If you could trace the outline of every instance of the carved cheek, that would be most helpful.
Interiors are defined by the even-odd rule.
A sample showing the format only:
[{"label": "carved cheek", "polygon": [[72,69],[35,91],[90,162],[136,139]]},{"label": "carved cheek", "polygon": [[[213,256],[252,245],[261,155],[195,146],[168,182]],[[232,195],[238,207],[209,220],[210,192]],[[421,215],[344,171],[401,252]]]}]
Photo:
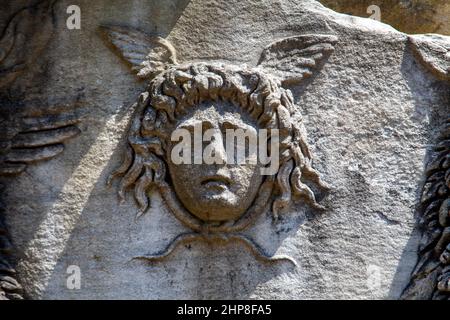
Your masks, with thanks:
[{"label": "carved cheek", "polygon": [[238,189],[235,191],[242,193],[251,188],[257,188],[258,186],[253,184],[263,179],[259,175],[259,168],[257,165],[247,164],[242,165],[237,165],[229,167],[230,172],[232,177],[234,189]]}]

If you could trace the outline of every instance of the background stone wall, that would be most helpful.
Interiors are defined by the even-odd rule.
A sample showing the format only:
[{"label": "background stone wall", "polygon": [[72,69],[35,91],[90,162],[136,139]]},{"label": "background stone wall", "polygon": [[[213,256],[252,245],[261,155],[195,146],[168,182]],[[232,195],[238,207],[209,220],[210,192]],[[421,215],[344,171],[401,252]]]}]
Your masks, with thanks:
[{"label": "background stone wall", "polygon": [[380,7],[381,11],[381,21],[390,25],[400,31],[411,34],[430,33],[437,33],[446,35],[450,35],[450,3],[446,0],[319,0],[322,4],[338,12],[363,17],[368,17],[373,15],[366,10],[372,5],[376,5]]}]

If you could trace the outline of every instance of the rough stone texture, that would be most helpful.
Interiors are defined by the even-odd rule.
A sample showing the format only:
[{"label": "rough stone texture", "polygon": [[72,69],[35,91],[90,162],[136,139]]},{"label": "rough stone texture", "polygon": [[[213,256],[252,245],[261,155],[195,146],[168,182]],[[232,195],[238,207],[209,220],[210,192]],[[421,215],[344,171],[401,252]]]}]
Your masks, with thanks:
[{"label": "rough stone texture", "polygon": [[449,19],[450,13],[450,3],[446,0],[319,0],[322,4],[332,9],[342,13],[364,17],[371,17],[375,12],[367,8],[374,5],[380,7],[381,21],[390,25],[400,31],[413,34],[426,33],[437,33],[450,35],[450,23]]},{"label": "rough stone texture", "polygon": [[[411,280],[401,298],[408,299],[423,299],[448,300],[450,292],[450,187],[450,119],[447,118],[434,139],[434,143],[428,155],[424,172],[424,180],[418,205],[419,218],[418,227],[422,235],[418,250],[418,261],[411,276]],[[447,38],[437,35],[410,36],[410,43],[417,59],[437,78],[446,81],[450,81],[450,48]]]},{"label": "rough stone texture", "polygon": [[[174,299],[187,298],[362,299],[399,298],[416,263],[419,234],[415,230],[415,210],[420,191],[426,153],[439,126],[450,114],[450,89],[444,81],[437,79],[417,61],[406,35],[378,22],[337,14],[314,1],[173,0],[169,1],[61,1],[55,5],[55,34],[44,53],[39,56],[39,70],[30,73],[30,86],[11,91],[2,101],[27,107],[32,97],[36,108],[75,103],[80,106],[79,136],[65,144],[65,151],[55,159],[27,167],[22,176],[2,178],[5,219],[17,250],[19,279],[29,298],[165,298]],[[256,65],[263,50],[272,42],[291,36],[313,33],[334,35],[339,38],[334,53],[320,71],[305,83],[290,88],[303,115],[309,143],[315,156],[314,165],[332,189],[322,203],[329,210],[317,216],[300,203],[292,206],[279,222],[273,223],[269,214],[261,216],[249,233],[273,254],[287,254],[297,261],[298,267],[282,262],[271,264],[259,262],[239,244],[211,245],[201,242],[179,248],[166,260],[154,263],[132,260],[133,257],[161,250],[178,234],[186,230],[169,212],[158,193],[152,193],[152,206],[147,214],[136,220],[136,207],[132,199],[121,205],[117,202],[116,185],[106,189],[107,176],[120,164],[125,145],[124,137],[132,112],[131,105],[145,86],[110,49],[99,33],[99,25],[126,25],[157,34],[171,42],[178,52],[178,59],[183,62],[220,60],[227,63]],[[82,30],[68,30],[65,23],[66,9],[71,3],[80,5],[82,12]],[[68,265],[81,267],[81,290],[69,290],[66,286]],[[5,6],[12,13],[15,5]]]},{"label": "rough stone texture", "polygon": [[450,133],[450,121],[447,121],[436,140],[435,144],[425,171],[425,183],[424,181],[419,207],[420,217],[418,225],[422,234],[418,252],[419,259],[412,274],[411,280],[404,292],[401,298],[408,299],[423,299],[448,300],[450,289],[450,242],[450,191],[448,187],[450,179],[449,147]]}]

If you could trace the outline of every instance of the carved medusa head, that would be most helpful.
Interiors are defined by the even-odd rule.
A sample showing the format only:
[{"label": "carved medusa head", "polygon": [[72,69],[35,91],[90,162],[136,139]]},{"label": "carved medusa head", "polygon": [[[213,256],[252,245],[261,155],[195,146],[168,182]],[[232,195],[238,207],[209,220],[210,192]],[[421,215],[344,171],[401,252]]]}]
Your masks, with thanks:
[{"label": "carved medusa head", "polygon": [[[149,208],[149,192],[157,189],[174,215],[198,236],[243,231],[264,209],[272,209],[275,218],[295,198],[303,199],[305,203],[316,209],[324,209],[317,201],[313,190],[328,189],[312,165],[312,159],[301,117],[290,90],[284,89],[281,83],[299,81],[308,76],[331,51],[337,39],[332,36],[308,36],[289,38],[278,42],[265,49],[257,67],[237,66],[215,62],[177,63],[174,49],[166,40],[148,37],[148,46],[137,50],[151,52],[138,64],[136,51],[130,52],[130,45],[138,36],[142,39],[142,34],[136,35],[136,31],[114,27],[106,29],[107,36],[134,68],[142,78],[151,78],[150,84],[134,105],[135,114],[127,137],[128,141],[125,161],[111,176],[120,178],[118,195],[123,201],[127,190],[134,190],[134,197],[142,214]],[[276,148],[272,142],[265,152],[278,159],[274,173],[263,176],[261,169],[266,165],[259,162],[234,164],[227,161],[225,146],[228,138],[225,133],[227,129],[257,132],[264,128],[269,134],[265,139],[270,141],[273,137],[269,133],[277,132]],[[196,128],[214,130],[205,147],[205,140],[201,140],[202,147],[211,149],[216,159],[224,161],[209,163],[198,162],[178,163],[172,159],[178,140],[174,142],[173,133],[178,130],[193,132]],[[247,244],[252,242],[241,237]]]},{"label": "carved medusa head", "polygon": [[[113,175],[121,177],[119,196],[123,199],[127,189],[134,186],[134,194],[141,211],[144,212],[148,206],[148,191],[155,187],[174,194],[165,201],[172,202],[174,195],[178,196],[185,207],[191,208],[195,213],[204,208],[197,208],[191,203],[197,200],[198,204],[207,203],[203,195],[208,196],[208,186],[201,183],[203,178],[213,177],[223,175],[225,180],[229,177],[230,192],[239,192],[237,202],[242,210],[248,209],[267,179],[273,186],[273,211],[277,212],[288,204],[293,195],[302,198],[313,207],[320,208],[315,199],[314,193],[301,179],[309,180],[321,187],[325,187],[316,171],[311,166],[312,159],[300,118],[294,122],[292,115],[295,109],[291,92],[282,88],[272,79],[259,70],[243,69],[217,64],[194,63],[170,68],[151,81],[147,91],[141,95],[131,129],[128,135],[129,148],[124,163]],[[276,177],[263,177],[253,168],[248,168],[251,172],[246,175],[242,165],[230,165],[225,163],[221,165],[187,164],[174,165],[171,160],[171,132],[194,117],[202,120],[202,111],[208,113],[210,120],[216,112],[220,123],[236,113],[242,127],[249,126],[259,129],[278,129],[280,145],[280,165]],[[221,221],[220,216],[210,220],[205,216],[204,221]],[[188,193],[190,188],[193,195],[183,194],[177,192]],[[213,170],[207,170],[204,166],[211,166]],[[244,182],[240,178],[250,178]],[[200,180],[196,179],[196,175],[200,175]],[[234,210],[233,205],[227,209]]]}]

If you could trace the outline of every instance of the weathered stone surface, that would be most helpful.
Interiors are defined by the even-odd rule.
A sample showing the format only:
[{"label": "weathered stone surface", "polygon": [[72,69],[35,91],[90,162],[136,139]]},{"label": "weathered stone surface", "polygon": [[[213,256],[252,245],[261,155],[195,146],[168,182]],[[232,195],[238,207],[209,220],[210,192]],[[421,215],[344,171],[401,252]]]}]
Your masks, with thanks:
[{"label": "weathered stone surface", "polygon": [[22,288],[15,278],[12,277],[16,276],[16,271],[11,265],[13,247],[11,244],[4,222],[0,219],[0,300],[4,300],[6,299],[11,300],[22,299]]},{"label": "weathered stone surface", "polygon": [[[313,0],[293,1],[184,0],[160,1],[60,1],[54,7],[54,33],[44,53],[39,55],[39,67],[13,80],[0,100],[12,110],[18,108],[35,117],[64,117],[66,110],[77,119],[69,124],[82,132],[70,127],[57,135],[65,145],[64,152],[50,160],[21,167],[22,175],[2,177],[4,214],[16,250],[18,276],[29,298],[188,298],[361,299],[398,298],[410,281],[410,275],[416,264],[420,233],[415,227],[415,213],[422,187],[424,166],[439,129],[450,115],[450,87],[442,77],[436,78],[429,69],[445,70],[445,61],[431,53],[432,67],[417,59],[429,46],[447,48],[450,40],[442,36],[438,41],[414,38],[429,44],[413,48],[409,36],[378,22],[334,13]],[[183,63],[206,62],[255,67],[269,44],[291,37],[311,34],[337,37],[333,53],[322,67],[308,79],[283,84],[293,93],[297,110],[302,116],[308,143],[314,156],[313,165],[332,190],[319,202],[327,209],[322,213],[300,201],[292,204],[274,221],[269,211],[260,215],[247,233],[270,255],[287,255],[296,260],[297,266],[284,262],[260,262],[239,242],[195,242],[180,246],[165,260],[154,262],[132,259],[164,250],[176,236],[189,230],[173,216],[158,192],[149,192],[151,205],[147,213],[136,219],[137,208],[132,198],[120,205],[117,199],[118,181],[108,188],[106,184],[109,176],[120,164],[125,153],[127,131],[133,115],[133,103],[145,89],[147,81],[138,81],[129,68],[130,60],[124,62],[114,53],[100,26],[119,26],[141,30],[169,41],[177,51],[176,61]],[[66,7],[77,3],[82,11],[81,30],[67,30],[66,25]],[[81,290],[67,289],[67,267],[77,265],[81,271]],[[20,129],[10,140],[20,146],[31,145]],[[143,78],[161,66],[148,65]],[[53,136],[44,135],[37,140],[54,143]],[[6,6],[10,14],[21,8]],[[277,50],[268,50],[268,56],[277,54]]]},{"label": "weathered stone surface", "polygon": [[[418,250],[418,261],[412,274],[411,279],[402,296],[405,299],[425,299],[448,300],[450,289],[450,261],[449,257],[450,243],[450,210],[449,206],[450,200],[450,122],[448,118],[439,130],[437,135],[434,139],[434,145],[429,154],[425,169],[425,177],[418,206],[419,216],[418,227],[422,234]],[[445,38],[434,35],[410,36],[410,42],[418,60],[436,77],[445,81],[450,81],[450,48]]]}]

